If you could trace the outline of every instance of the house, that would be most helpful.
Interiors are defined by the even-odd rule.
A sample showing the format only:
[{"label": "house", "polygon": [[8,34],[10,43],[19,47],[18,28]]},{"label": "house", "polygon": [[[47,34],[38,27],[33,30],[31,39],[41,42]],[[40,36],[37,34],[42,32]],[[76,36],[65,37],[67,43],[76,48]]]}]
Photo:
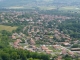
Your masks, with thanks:
[{"label": "house", "polygon": [[33,45],[35,44],[35,42],[31,37],[30,44]]},{"label": "house", "polygon": [[19,44],[21,41],[22,40],[18,39],[13,43],[15,48],[18,48]]},{"label": "house", "polygon": [[72,56],[74,56],[74,52],[70,51],[68,51],[68,54]]},{"label": "house", "polygon": [[80,51],[80,48],[71,48],[71,51]]},{"label": "house", "polygon": [[12,39],[16,39],[16,36],[12,35]]},{"label": "house", "polygon": [[63,45],[67,47],[70,46],[70,43],[66,42],[63,42]]},{"label": "house", "polygon": [[53,45],[53,48],[58,49],[62,48],[61,47],[60,45]]},{"label": "house", "polygon": [[47,55],[48,54],[50,54],[54,51],[50,50],[46,50]]},{"label": "house", "polygon": [[44,45],[40,47],[42,48],[41,49],[44,51],[48,50],[48,48]]},{"label": "house", "polygon": [[68,54],[66,49],[64,47],[62,50],[62,54],[64,55]]}]

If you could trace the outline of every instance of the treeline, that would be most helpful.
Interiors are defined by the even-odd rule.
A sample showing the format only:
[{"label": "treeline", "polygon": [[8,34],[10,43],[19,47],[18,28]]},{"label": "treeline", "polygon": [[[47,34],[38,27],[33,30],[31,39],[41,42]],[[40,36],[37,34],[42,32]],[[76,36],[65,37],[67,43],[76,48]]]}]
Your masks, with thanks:
[{"label": "treeline", "polygon": [[49,60],[50,56],[42,53],[31,52],[26,50],[16,49],[8,48],[3,49],[1,50],[0,48],[0,60]]},{"label": "treeline", "polygon": [[47,10],[43,11],[43,10],[38,12],[41,14],[42,14],[55,15],[62,16],[75,17],[80,17],[80,15],[79,11],[75,12],[77,11],[71,11],[67,10],[69,11],[61,10],[60,11],[58,8],[53,10]]}]

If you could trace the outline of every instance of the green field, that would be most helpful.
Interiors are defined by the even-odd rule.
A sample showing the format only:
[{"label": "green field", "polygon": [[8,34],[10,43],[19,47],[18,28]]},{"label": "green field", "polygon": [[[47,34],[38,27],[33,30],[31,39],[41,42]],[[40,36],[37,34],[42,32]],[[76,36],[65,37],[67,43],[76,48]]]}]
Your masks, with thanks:
[{"label": "green field", "polygon": [[73,6],[67,6],[59,8],[59,10],[67,10],[72,11],[76,11],[80,10],[80,8]]},{"label": "green field", "polygon": [[56,7],[54,6],[39,6],[37,7],[41,10],[49,10],[56,9]]},{"label": "green field", "polygon": [[0,31],[5,30],[11,32],[14,30],[18,29],[17,28],[16,26],[12,27],[10,26],[0,25]]}]

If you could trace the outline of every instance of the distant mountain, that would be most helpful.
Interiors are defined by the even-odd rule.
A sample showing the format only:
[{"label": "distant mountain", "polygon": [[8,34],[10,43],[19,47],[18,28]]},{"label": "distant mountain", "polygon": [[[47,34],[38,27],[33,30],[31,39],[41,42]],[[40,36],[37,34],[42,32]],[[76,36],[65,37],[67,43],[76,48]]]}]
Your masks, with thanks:
[{"label": "distant mountain", "polygon": [[70,4],[75,5],[79,5],[80,1],[80,0],[0,0],[0,8],[2,8],[14,6],[27,6],[25,5],[30,6],[32,5],[33,7],[45,5],[58,5],[59,7],[59,4],[66,4],[66,5]]}]

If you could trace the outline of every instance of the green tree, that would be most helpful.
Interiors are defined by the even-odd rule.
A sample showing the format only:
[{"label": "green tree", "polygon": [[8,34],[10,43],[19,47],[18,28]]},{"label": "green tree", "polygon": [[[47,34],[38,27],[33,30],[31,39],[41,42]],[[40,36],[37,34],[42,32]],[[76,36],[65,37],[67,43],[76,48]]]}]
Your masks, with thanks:
[{"label": "green tree", "polygon": [[17,60],[19,56],[18,57],[17,52],[12,52],[10,55],[11,59],[16,60]]}]

